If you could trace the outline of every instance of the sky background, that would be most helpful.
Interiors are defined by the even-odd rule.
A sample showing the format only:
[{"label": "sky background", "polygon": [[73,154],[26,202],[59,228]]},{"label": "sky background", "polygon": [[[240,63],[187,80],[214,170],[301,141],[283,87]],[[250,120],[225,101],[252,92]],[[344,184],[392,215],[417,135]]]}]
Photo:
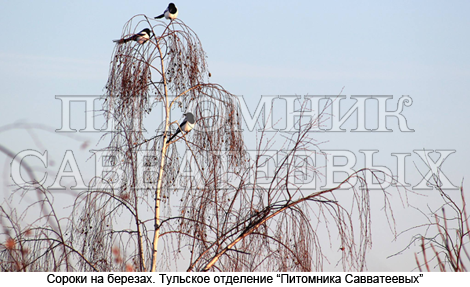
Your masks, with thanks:
[{"label": "sky background", "polygon": [[[360,150],[375,149],[380,151],[374,158],[374,163],[395,169],[395,159],[390,153],[411,153],[407,167],[407,181],[416,186],[420,179],[413,162],[419,166],[422,162],[413,150],[427,149],[456,150],[442,165],[442,170],[455,185],[459,185],[470,173],[468,166],[470,155],[468,148],[470,116],[468,112],[470,73],[469,1],[239,1],[233,2],[211,1],[178,1],[179,18],[196,32],[206,52],[212,82],[218,83],[235,95],[243,95],[250,108],[255,108],[262,95],[338,95],[342,90],[342,95],[393,95],[388,108],[395,111],[398,99],[403,95],[410,95],[414,104],[405,108],[403,114],[414,133],[399,132],[396,120],[388,121],[394,133],[353,133],[349,127],[345,133],[318,133],[316,137],[325,149],[352,150],[360,160]],[[0,24],[4,31],[0,41],[0,79],[2,104],[0,108],[0,142],[16,153],[26,149],[49,150],[51,157],[49,169],[57,168],[66,150],[73,150],[79,165],[91,166],[89,149],[95,147],[99,134],[73,134],[71,138],[43,130],[31,132],[19,129],[8,130],[4,127],[15,123],[41,124],[55,130],[61,126],[61,103],[55,95],[103,95],[114,45],[112,40],[120,37],[123,26],[135,14],[144,14],[153,18],[167,7],[168,1],[7,1],[1,0]],[[395,241],[379,213],[381,205],[379,201],[373,215],[379,214],[373,221],[373,249],[368,258],[370,271],[410,271],[415,267],[414,248],[397,257],[385,259],[406,246],[411,236],[404,236]],[[424,220],[417,212],[398,203],[396,220],[398,232]],[[410,205],[439,204],[438,193],[426,191],[423,196],[410,195]],[[8,185],[9,161],[2,155],[2,181]],[[86,139],[91,145],[83,150],[81,146]],[[84,115],[76,115],[76,122],[83,122]],[[247,142],[254,140],[254,135],[246,133]],[[335,261],[324,270],[335,270]]]}]

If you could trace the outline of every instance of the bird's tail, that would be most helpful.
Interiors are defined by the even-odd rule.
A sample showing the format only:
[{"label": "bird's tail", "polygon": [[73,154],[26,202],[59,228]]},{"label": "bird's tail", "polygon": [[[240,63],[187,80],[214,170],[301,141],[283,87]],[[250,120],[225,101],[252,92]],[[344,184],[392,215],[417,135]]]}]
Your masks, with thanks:
[{"label": "bird's tail", "polygon": [[127,38],[125,39],[113,40],[114,43],[123,44],[128,42],[132,40],[132,38]]},{"label": "bird's tail", "polygon": [[167,140],[167,145],[170,141],[171,143],[171,140],[175,137],[176,137],[177,134],[181,132],[181,130],[179,129],[170,137],[171,138]]},{"label": "bird's tail", "polygon": [[164,14],[162,14],[160,15],[155,17],[155,19],[159,19],[164,17]]}]

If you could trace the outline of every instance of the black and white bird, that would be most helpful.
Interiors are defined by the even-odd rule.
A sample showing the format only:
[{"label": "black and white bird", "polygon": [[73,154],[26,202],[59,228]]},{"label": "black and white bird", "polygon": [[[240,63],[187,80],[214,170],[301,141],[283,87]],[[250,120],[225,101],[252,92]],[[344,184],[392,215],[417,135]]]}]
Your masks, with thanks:
[{"label": "black and white bird", "polygon": [[168,144],[176,135],[177,135],[182,131],[187,133],[191,131],[193,128],[195,124],[195,120],[194,115],[190,112],[188,112],[184,114],[185,116],[185,118],[177,130],[167,141]]},{"label": "black and white bird", "polygon": [[146,28],[147,29],[144,29],[138,33],[126,38],[124,38],[117,40],[113,40],[113,42],[120,44],[125,43],[131,41],[135,41],[140,44],[144,44],[146,42],[150,39],[151,32],[150,29]]},{"label": "black and white bird", "polygon": [[155,17],[155,19],[159,19],[165,17],[166,19],[170,19],[172,20],[177,18],[178,14],[178,10],[175,4],[173,3],[169,3],[168,7],[166,9],[163,14],[160,15]]}]

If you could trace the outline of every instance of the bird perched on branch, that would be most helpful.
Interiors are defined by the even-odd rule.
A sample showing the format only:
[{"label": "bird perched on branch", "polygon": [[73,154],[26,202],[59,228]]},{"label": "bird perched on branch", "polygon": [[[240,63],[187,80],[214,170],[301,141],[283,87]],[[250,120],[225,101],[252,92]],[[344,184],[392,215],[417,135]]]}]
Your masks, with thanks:
[{"label": "bird perched on branch", "polygon": [[146,28],[147,29],[144,29],[138,33],[126,38],[124,38],[117,40],[113,40],[113,42],[120,44],[125,43],[131,41],[135,41],[140,44],[144,44],[146,42],[150,39],[151,32],[150,29]]},{"label": "bird perched on branch", "polygon": [[164,12],[164,13],[160,15],[155,17],[155,19],[159,19],[165,17],[166,19],[170,19],[172,20],[177,18],[178,14],[178,10],[174,3],[170,3]]},{"label": "bird perched on branch", "polygon": [[193,114],[190,112],[188,112],[183,115],[185,115],[185,119],[183,121],[179,126],[177,130],[167,141],[168,144],[178,133],[182,132],[182,131],[187,133],[191,131],[193,128],[195,123],[195,119]]}]

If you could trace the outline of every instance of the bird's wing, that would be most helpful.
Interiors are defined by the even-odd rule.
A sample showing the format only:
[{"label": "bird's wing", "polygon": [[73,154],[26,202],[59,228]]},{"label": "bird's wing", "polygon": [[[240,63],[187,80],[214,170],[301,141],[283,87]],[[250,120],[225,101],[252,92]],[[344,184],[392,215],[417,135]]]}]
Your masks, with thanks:
[{"label": "bird's wing", "polygon": [[179,126],[180,131],[185,131],[185,127],[187,123],[187,121],[185,118],[183,121]]}]

